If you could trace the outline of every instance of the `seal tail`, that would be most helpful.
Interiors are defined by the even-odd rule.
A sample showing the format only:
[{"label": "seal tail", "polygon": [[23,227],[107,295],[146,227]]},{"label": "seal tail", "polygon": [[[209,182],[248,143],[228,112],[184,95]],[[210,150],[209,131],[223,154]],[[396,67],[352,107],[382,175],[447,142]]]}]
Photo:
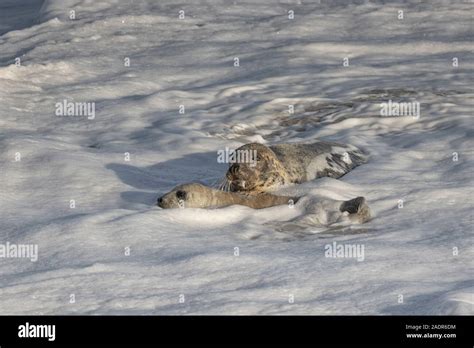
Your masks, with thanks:
[{"label": "seal tail", "polygon": [[367,162],[369,157],[368,153],[354,146],[349,146],[350,148],[348,152],[349,155],[351,159],[355,166],[357,166],[363,164]]}]

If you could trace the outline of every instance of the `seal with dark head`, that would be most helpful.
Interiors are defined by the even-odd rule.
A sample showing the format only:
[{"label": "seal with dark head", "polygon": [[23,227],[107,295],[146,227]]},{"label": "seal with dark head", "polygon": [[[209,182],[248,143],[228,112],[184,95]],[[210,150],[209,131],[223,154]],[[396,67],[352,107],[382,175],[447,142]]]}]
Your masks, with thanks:
[{"label": "seal with dark head", "polygon": [[244,205],[256,209],[260,209],[284,204],[295,203],[300,197],[287,197],[264,193],[256,195],[248,195],[231,192],[226,192],[208,187],[198,183],[190,183],[178,186],[157,200],[157,205],[162,208],[166,209],[173,208],[215,208],[224,207],[232,205]]},{"label": "seal with dark head", "polygon": [[366,162],[368,156],[355,146],[323,141],[319,141],[311,144],[299,143],[280,144],[269,146],[256,143],[247,144],[237,148],[235,153],[252,151],[256,152],[256,163],[235,163],[231,164],[226,174],[226,180],[222,186],[232,192],[255,193],[271,191],[288,184],[297,184],[321,177],[339,178],[355,167]]}]

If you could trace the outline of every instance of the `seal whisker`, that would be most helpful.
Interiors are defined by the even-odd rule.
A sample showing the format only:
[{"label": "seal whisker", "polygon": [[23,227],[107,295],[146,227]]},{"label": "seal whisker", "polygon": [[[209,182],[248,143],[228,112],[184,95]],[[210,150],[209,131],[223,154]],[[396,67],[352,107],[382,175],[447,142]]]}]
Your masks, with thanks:
[{"label": "seal whisker", "polygon": [[228,185],[228,179],[224,177],[219,183],[218,181],[217,189],[223,191],[227,191],[227,189],[226,189]]}]

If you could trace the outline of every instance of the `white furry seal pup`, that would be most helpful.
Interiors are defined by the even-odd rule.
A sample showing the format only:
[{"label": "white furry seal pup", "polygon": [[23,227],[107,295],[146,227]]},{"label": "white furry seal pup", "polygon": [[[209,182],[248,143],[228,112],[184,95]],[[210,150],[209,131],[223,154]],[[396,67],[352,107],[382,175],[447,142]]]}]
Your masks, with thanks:
[{"label": "white furry seal pup", "polygon": [[225,180],[221,188],[225,191],[248,193],[255,193],[271,191],[288,184],[297,184],[321,177],[339,178],[355,167],[366,162],[368,156],[355,146],[323,141],[319,141],[311,144],[299,143],[280,144],[268,146],[256,143],[252,143],[241,146],[235,151],[256,151],[256,163],[235,163],[231,164],[226,174]]},{"label": "white furry seal pup", "polygon": [[162,208],[166,209],[173,208],[215,208],[224,207],[232,205],[244,205],[255,209],[259,209],[286,204],[297,201],[300,197],[287,197],[264,193],[256,195],[247,195],[231,192],[225,192],[221,190],[211,188],[198,183],[188,183],[176,187],[168,193],[157,199],[157,205]]}]

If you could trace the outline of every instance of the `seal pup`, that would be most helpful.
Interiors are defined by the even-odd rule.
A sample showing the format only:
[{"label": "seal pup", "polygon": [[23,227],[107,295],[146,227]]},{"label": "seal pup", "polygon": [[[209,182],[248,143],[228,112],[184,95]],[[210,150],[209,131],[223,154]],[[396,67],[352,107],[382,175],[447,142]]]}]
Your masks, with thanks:
[{"label": "seal pup", "polygon": [[257,143],[245,144],[234,151],[256,151],[256,163],[234,163],[230,165],[221,188],[232,192],[251,193],[268,192],[289,184],[297,184],[321,177],[339,178],[357,166],[366,162],[368,156],[355,146],[323,141],[319,141],[311,144],[301,143],[280,144],[268,146]]},{"label": "seal pup", "polygon": [[157,205],[162,208],[166,209],[173,208],[215,208],[224,207],[232,205],[242,205],[256,209],[260,209],[284,204],[295,203],[300,197],[289,197],[273,195],[274,194],[263,193],[256,195],[246,195],[233,192],[228,192],[208,187],[198,183],[190,183],[177,186],[169,192],[157,199]]}]

